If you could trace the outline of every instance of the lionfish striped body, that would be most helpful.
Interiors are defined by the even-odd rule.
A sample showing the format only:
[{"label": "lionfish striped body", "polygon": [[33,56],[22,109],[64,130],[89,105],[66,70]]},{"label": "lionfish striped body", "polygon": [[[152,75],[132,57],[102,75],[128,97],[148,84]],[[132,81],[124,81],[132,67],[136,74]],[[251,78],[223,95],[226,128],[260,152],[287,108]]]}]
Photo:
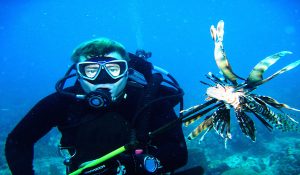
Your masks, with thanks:
[{"label": "lionfish striped body", "polygon": [[[205,115],[207,117],[189,134],[188,139],[192,139],[196,137],[204,131],[206,131],[203,135],[200,140],[203,140],[205,134],[213,128],[221,136],[226,139],[231,139],[230,126],[230,110],[233,109],[240,127],[243,133],[252,140],[255,141],[256,139],[255,135],[256,131],[254,123],[249,114],[256,117],[267,129],[271,130],[275,127],[283,131],[298,130],[298,123],[292,118],[281,110],[283,108],[300,112],[300,110],[292,108],[285,104],[280,103],[271,97],[254,94],[252,92],[259,86],[272,79],[278,75],[283,73],[296,67],[300,64],[300,60],[292,63],[276,72],[272,75],[265,79],[264,80],[261,74],[282,57],[292,53],[288,51],[283,51],[267,57],[259,62],[250,73],[247,79],[244,79],[238,76],[233,71],[225,54],[223,46],[224,22],[220,21],[216,29],[212,25],[211,30],[212,37],[215,42],[215,47],[214,54],[217,65],[223,74],[224,80],[210,73],[205,76],[214,83],[212,84],[200,81],[208,86],[206,93],[208,102],[202,105],[199,105],[181,112],[187,112],[193,110],[189,116],[183,120],[187,126]],[[280,113],[276,113],[270,109],[273,108],[277,109]],[[244,81],[242,83],[238,83],[239,79]],[[214,104],[214,106],[209,107],[209,106]]]}]

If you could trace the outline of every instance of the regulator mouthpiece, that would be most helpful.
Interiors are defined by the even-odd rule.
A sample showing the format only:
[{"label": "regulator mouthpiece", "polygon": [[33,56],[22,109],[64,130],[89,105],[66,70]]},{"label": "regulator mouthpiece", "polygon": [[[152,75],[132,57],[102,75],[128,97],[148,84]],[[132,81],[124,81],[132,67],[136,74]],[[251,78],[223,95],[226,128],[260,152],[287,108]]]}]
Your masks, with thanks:
[{"label": "regulator mouthpiece", "polygon": [[108,106],[111,104],[111,99],[110,95],[111,96],[110,92],[106,89],[97,89],[97,90],[92,92],[87,95],[87,98],[89,105],[95,108],[107,107]]}]

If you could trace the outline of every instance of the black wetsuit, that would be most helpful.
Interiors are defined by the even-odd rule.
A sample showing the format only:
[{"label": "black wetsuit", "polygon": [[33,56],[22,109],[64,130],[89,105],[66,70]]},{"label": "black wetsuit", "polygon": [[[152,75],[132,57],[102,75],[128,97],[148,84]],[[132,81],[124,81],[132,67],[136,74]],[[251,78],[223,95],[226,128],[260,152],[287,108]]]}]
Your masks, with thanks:
[{"label": "black wetsuit", "polygon": [[[39,101],[20,122],[8,136],[5,151],[8,164],[13,174],[34,174],[32,166],[34,143],[50,131],[54,127],[58,127],[62,134],[61,143],[62,146],[69,146],[76,149],[76,154],[72,161],[72,167],[77,168],[81,163],[98,158],[107,153],[129,142],[131,133],[132,123],[132,118],[141,106],[140,103],[144,93],[143,88],[127,87],[126,90],[127,97],[111,107],[99,110],[91,107],[84,101],[64,96],[57,93],[52,94]],[[181,126],[179,125],[151,140],[151,145],[148,150],[148,153],[158,158],[166,171],[173,170],[182,166],[187,162],[187,150]],[[148,132],[156,129],[173,120],[177,117],[173,109],[177,101],[164,100],[151,106],[150,119],[145,119],[142,114],[137,120],[135,128],[137,139],[140,141],[144,141]],[[156,97],[161,97],[166,95],[173,94],[171,88],[161,87]],[[73,87],[68,90],[75,92],[81,92],[81,87]]]}]

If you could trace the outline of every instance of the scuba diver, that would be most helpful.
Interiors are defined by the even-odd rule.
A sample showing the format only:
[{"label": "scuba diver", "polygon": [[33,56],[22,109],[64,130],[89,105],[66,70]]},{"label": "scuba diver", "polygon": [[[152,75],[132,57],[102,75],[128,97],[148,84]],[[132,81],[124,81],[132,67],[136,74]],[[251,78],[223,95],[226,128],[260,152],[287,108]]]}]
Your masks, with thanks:
[{"label": "scuba diver", "polygon": [[[160,134],[150,137],[149,133],[176,119],[177,116],[173,108],[182,101],[183,92],[179,87],[177,82],[164,70],[152,65],[147,59],[151,54],[139,49],[135,54],[127,52],[122,44],[106,38],[99,38],[82,43],[73,53],[72,58],[73,64],[62,79],[57,82],[56,87],[57,92],[51,94],[39,101],[17,125],[7,137],[5,148],[5,155],[12,174],[34,175],[33,164],[34,144],[54,127],[58,128],[62,135],[59,146],[61,154],[65,157],[66,173],[71,174],[79,168],[89,164],[94,160],[124,145],[131,143],[129,149],[99,164],[83,170],[80,174],[97,174],[101,175],[112,174],[125,174],[129,175],[138,174],[164,174],[172,172],[187,163],[187,149],[181,125],[177,125]],[[74,85],[65,88],[65,83],[75,77]]]}]

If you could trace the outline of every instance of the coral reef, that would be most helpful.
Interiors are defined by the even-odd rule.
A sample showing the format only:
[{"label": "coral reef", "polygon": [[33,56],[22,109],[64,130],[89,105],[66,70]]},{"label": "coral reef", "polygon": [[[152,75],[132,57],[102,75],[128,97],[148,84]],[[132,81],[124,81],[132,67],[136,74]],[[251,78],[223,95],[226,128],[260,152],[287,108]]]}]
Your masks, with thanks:
[{"label": "coral reef", "polygon": [[221,174],[222,175],[256,175],[257,173],[251,169],[247,168],[233,168],[235,169],[231,169],[226,171]]},{"label": "coral reef", "polygon": [[[245,146],[248,148],[248,151],[236,152],[231,149],[232,155],[228,156],[224,156],[223,159],[219,159],[207,158],[209,160],[208,169],[205,169],[208,175],[212,174],[221,175],[250,174],[265,175],[269,174],[276,175],[281,175],[300,174],[300,139],[296,137],[287,136],[278,138],[270,142],[258,143],[256,147]],[[237,145],[233,147],[239,147]]]}]

